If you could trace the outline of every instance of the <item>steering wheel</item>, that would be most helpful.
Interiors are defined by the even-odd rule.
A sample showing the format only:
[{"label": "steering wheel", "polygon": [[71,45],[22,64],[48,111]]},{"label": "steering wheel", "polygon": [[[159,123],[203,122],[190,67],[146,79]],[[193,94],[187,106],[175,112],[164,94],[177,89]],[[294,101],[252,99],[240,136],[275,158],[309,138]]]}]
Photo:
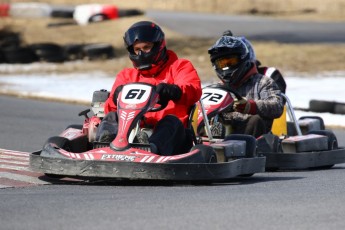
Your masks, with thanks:
[{"label": "steering wheel", "polygon": [[159,105],[158,107],[154,107],[149,110],[148,112],[157,112],[162,110],[165,109],[169,101],[166,101],[162,102],[158,101],[157,104]]},{"label": "steering wheel", "polygon": [[[147,111],[150,112],[157,112],[162,110],[165,109],[168,104],[169,100],[161,101],[158,99],[157,103],[155,104],[158,105],[156,104],[160,105],[156,107],[156,106],[152,108],[149,110]],[[152,86],[155,94],[157,94],[156,90],[156,86]]]}]

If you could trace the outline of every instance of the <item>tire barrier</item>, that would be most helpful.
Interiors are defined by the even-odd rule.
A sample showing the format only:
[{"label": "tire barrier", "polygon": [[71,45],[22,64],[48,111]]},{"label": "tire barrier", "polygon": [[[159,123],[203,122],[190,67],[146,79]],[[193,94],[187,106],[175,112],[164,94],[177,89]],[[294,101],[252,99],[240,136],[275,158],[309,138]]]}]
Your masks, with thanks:
[{"label": "tire barrier", "polygon": [[83,49],[84,44],[66,44],[64,47],[64,49],[66,60],[71,61],[84,59],[85,55]]},{"label": "tire barrier", "polygon": [[4,54],[2,50],[0,48],[0,63],[5,63],[6,60]]},{"label": "tire barrier", "polygon": [[309,105],[309,110],[315,112],[325,112],[334,113],[335,102],[333,101],[314,100],[313,100],[310,100]]},{"label": "tire barrier", "polygon": [[114,49],[111,45],[107,44],[89,44],[91,45],[87,45],[83,46],[83,51],[86,57],[90,60],[101,60],[114,58]]},{"label": "tire barrier", "polygon": [[115,51],[112,45],[104,43],[88,44],[71,44],[61,45],[54,43],[36,43],[25,46],[20,46],[20,39],[10,34],[9,39],[0,39],[0,63],[19,64],[26,64],[36,62],[63,63],[61,62],[80,60],[90,60],[88,61],[111,59],[115,57]]},{"label": "tire barrier", "polygon": [[11,17],[20,18],[41,18],[50,17],[52,10],[50,4],[44,3],[40,3],[33,2],[29,3],[11,3],[9,9],[8,15]]},{"label": "tire barrier", "polygon": [[0,30],[0,49],[11,48],[13,48],[20,47],[21,43],[21,41],[20,34],[15,32],[10,31],[10,30],[6,28],[2,30]]},{"label": "tire barrier", "polygon": [[28,46],[35,54],[38,58],[39,61],[46,62],[60,63],[66,61],[64,49],[60,46],[60,45],[52,43],[36,43],[38,44],[33,44]]},{"label": "tire barrier", "polygon": [[10,5],[5,3],[1,3],[3,4],[0,4],[0,17],[8,17],[9,15],[9,11]]},{"label": "tire barrier", "polygon": [[39,61],[42,62],[60,63],[68,61],[82,60],[85,59],[91,61],[110,59],[115,58],[115,52],[113,46],[110,44],[102,44],[104,43],[87,45],[79,44],[69,44],[62,46],[52,43],[37,43],[24,47],[20,47],[0,48],[0,63],[7,63],[11,64],[18,63],[26,64]]},{"label": "tire barrier", "polygon": [[6,63],[15,64],[26,64],[38,61],[38,57],[35,54],[30,48],[26,47],[14,47],[16,48],[11,48],[3,49],[4,59]]},{"label": "tire barrier", "polygon": [[337,103],[335,104],[334,113],[337,114],[345,114],[345,103]]},{"label": "tire barrier", "polygon": [[73,15],[75,8],[74,6],[52,6],[51,17],[56,18],[73,18]]},{"label": "tire barrier", "polygon": [[116,6],[115,5],[103,4],[82,4],[76,6],[73,15],[73,19],[80,25],[86,25],[90,23],[98,22],[108,20],[116,19],[121,17],[125,17],[141,15],[145,13],[144,12],[136,9],[120,9]]},{"label": "tire barrier", "polygon": [[309,112],[325,113],[340,114],[345,114],[345,103],[341,102],[332,101],[320,100],[316,100],[314,99],[309,101],[309,108],[302,108],[294,107],[295,110],[297,110]]},{"label": "tire barrier", "polygon": [[125,17],[134,16],[143,15],[144,13],[143,11],[135,9],[130,9],[122,10],[124,9],[119,9],[118,12],[118,17]]},{"label": "tire barrier", "polygon": [[[143,11],[136,9],[119,9],[116,5],[108,4],[103,4],[93,3],[89,4],[69,5],[52,5],[47,3],[33,2],[27,2],[19,3],[13,2],[15,3],[0,3],[0,17],[29,18],[57,18],[74,19],[75,23],[81,25],[85,25],[91,23],[115,19],[122,17],[128,17],[132,16],[143,15],[144,13]],[[60,26],[64,24],[59,24]]]}]

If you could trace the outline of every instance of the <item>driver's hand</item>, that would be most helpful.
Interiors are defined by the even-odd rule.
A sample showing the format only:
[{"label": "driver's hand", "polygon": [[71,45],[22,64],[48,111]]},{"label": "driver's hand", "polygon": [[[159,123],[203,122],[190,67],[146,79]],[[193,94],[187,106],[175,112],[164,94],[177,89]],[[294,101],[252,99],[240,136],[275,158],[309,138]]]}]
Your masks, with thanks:
[{"label": "driver's hand", "polygon": [[252,115],[256,114],[256,104],[254,100],[247,100],[244,96],[243,98],[239,100],[237,99],[234,100],[234,103],[233,107],[236,112],[238,112],[246,114],[252,114]]},{"label": "driver's hand", "polygon": [[182,91],[177,85],[164,83],[161,83],[157,85],[156,90],[160,97],[159,102],[167,102],[170,100],[176,101],[180,99],[182,94]]}]

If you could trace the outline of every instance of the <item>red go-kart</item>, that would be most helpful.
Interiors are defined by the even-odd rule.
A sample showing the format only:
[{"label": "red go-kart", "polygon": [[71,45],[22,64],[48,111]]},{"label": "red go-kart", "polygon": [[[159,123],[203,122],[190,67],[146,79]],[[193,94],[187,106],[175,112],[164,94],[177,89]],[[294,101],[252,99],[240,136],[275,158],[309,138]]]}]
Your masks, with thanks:
[{"label": "red go-kart", "polygon": [[[118,118],[118,132],[116,138],[110,143],[100,143],[95,140],[98,127],[104,116],[103,103],[110,93],[104,90],[94,92],[92,108],[93,115],[89,118],[87,114],[90,110],[83,111],[79,114],[86,116],[83,125],[71,125],[59,135],[49,138],[41,150],[30,154],[30,165],[32,169],[52,177],[91,178],[143,179],[156,180],[189,181],[211,181],[222,180],[242,176],[249,176],[265,170],[266,157],[255,154],[254,139],[246,137],[241,139],[228,139],[214,143],[201,143],[198,137],[194,136],[195,144],[187,153],[165,156],[152,153],[148,144],[135,143],[136,132],[141,131],[140,122],[146,112],[155,112],[165,107],[156,103],[159,101],[159,95],[155,90],[155,86],[142,83],[132,83],[124,86],[118,97],[118,108],[117,112]],[[191,133],[195,133],[192,124],[196,119],[193,115],[196,110],[191,107],[190,125]],[[208,121],[208,117],[204,117],[203,121]]]}]

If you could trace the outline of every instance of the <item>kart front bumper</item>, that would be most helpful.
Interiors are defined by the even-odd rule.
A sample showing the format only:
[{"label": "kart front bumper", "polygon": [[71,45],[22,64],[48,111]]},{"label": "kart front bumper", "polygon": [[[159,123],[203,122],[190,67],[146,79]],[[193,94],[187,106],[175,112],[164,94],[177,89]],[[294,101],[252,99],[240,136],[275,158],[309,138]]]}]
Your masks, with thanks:
[{"label": "kart front bumper", "polygon": [[249,175],[265,171],[266,157],[245,158],[237,159],[228,162],[216,163],[164,163],[160,164],[154,163],[119,162],[83,160],[79,160],[64,158],[60,158],[45,156],[41,156],[41,150],[30,154],[30,166],[32,170],[46,174],[55,175],[66,177],[77,178],[89,177],[96,178],[140,179],[159,180],[187,181],[210,180],[221,180],[228,179],[243,175]]}]

